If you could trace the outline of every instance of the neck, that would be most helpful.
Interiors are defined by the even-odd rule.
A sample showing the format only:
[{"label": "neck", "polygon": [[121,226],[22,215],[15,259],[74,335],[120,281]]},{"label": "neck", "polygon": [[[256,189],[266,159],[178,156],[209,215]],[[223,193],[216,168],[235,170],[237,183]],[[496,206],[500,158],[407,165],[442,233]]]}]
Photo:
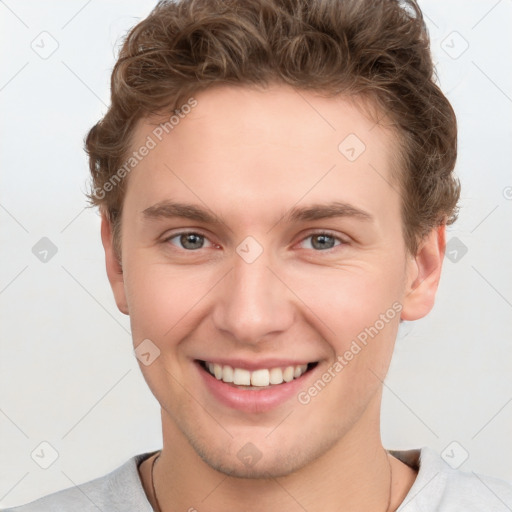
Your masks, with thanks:
[{"label": "neck", "polygon": [[[234,478],[214,470],[201,459],[169,418],[162,412],[164,440],[162,451],[154,470],[154,482],[161,511],[204,509],[214,511],[233,510],[239,508],[240,503],[251,504],[251,510],[255,512],[263,511],[268,512],[304,510],[311,512],[330,510],[346,511],[355,510],[376,512],[394,510],[414,482],[415,474],[404,465],[387,455],[380,441],[378,421],[369,422],[351,430],[337,444],[316,460],[301,469],[283,477],[263,479]],[[146,488],[152,485],[150,478],[142,478]],[[149,487],[146,492],[155,506],[154,498]],[[391,476],[392,469],[393,486],[390,480]]]}]

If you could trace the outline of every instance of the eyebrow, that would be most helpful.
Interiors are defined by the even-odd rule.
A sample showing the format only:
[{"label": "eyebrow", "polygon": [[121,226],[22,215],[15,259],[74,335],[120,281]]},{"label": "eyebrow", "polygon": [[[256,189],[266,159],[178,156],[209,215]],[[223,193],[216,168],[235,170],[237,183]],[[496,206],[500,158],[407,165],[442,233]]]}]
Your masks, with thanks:
[{"label": "eyebrow", "polygon": [[[304,207],[294,207],[282,217],[281,221],[292,223],[294,222],[319,220],[323,219],[341,217],[351,217],[366,221],[373,221],[374,217],[369,213],[350,204],[336,201],[325,204],[315,204]],[[178,217],[213,225],[226,223],[222,218],[199,206],[188,203],[176,202],[167,200],[156,204],[143,210],[142,214],[145,219],[152,220],[165,219]]]}]

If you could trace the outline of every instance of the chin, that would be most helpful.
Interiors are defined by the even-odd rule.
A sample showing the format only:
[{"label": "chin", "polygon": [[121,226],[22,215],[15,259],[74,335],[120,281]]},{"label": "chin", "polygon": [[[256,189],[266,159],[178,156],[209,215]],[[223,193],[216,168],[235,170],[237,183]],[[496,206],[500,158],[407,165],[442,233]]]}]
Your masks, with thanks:
[{"label": "chin", "polygon": [[288,442],[284,442],[282,437],[274,440],[254,438],[252,443],[250,437],[246,437],[246,441],[232,439],[231,443],[221,442],[217,439],[213,440],[204,438],[200,440],[189,438],[189,442],[199,457],[211,468],[230,477],[245,479],[266,479],[284,477],[300,470],[324,454],[336,443],[336,439],[329,439],[325,436],[316,438],[310,436],[306,439],[300,439],[296,436],[286,436]]},{"label": "chin", "polygon": [[202,453],[196,450],[201,459],[211,468],[217,471],[233,478],[248,479],[267,479],[283,477],[293,473],[305,465],[308,462],[297,460],[283,460],[274,453],[271,459],[265,457],[266,461],[262,458],[253,464],[240,462],[237,458],[230,455],[225,452],[221,453],[215,453],[210,450],[208,453]]}]

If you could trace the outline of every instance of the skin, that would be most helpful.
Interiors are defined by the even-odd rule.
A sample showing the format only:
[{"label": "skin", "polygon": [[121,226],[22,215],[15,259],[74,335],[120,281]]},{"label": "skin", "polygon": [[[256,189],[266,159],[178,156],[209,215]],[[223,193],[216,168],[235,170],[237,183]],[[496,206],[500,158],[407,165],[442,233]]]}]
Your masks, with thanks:
[{"label": "skin", "polygon": [[[122,215],[122,267],[114,256],[111,225],[103,214],[102,233],[108,275],[119,310],[130,316],[134,346],[149,338],[161,352],[150,366],[140,365],[145,379],[161,407],[163,448],[154,473],[158,499],[163,512],[174,510],[239,510],[242,503],[251,511],[386,510],[392,473],[391,510],[397,509],[415,479],[414,471],[386,453],[381,443],[379,423],[382,389],[391,358],[400,318],[411,321],[424,317],[433,306],[441,271],[445,242],[444,226],[435,229],[423,239],[415,256],[407,251],[402,234],[398,185],[391,176],[396,146],[395,134],[368,118],[356,104],[342,97],[329,98],[275,84],[266,89],[226,86],[212,88],[195,95],[198,105],[129,173]],[[248,413],[232,409],[215,400],[204,385],[193,360],[226,357],[289,357],[318,362],[315,376],[320,377],[366,327],[372,326],[396,302],[403,308],[307,406],[293,398],[268,412]],[[292,223],[282,218],[291,208],[336,201],[348,203],[372,215],[371,221],[349,216]],[[205,207],[224,221],[217,225],[181,218],[144,219],[143,210],[168,199]],[[341,141],[354,132],[367,148],[353,163],[337,150]],[[248,235],[254,237],[264,250],[250,265],[235,250]],[[134,131],[133,148],[139,148],[155,128],[155,120],[141,120]],[[249,441],[261,452],[261,459],[252,466],[243,465],[236,454]],[[185,230],[203,235],[201,248],[183,247],[177,234]],[[149,473],[152,457],[138,468],[150,503],[154,504]],[[327,240],[329,251],[319,249],[315,232],[328,229],[335,238]]]}]

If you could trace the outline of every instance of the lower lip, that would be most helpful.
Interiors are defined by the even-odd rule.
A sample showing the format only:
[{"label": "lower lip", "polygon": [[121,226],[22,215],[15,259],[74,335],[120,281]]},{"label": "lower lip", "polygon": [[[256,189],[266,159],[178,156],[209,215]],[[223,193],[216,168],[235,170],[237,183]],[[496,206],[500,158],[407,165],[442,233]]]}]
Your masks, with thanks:
[{"label": "lower lip", "polygon": [[196,361],[196,365],[201,376],[211,394],[220,402],[228,407],[246,412],[255,413],[265,412],[279,406],[298,394],[302,390],[305,388],[305,382],[318,366],[307,372],[300,377],[289,382],[260,389],[240,389],[217,379],[202,367],[200,363]]}]

